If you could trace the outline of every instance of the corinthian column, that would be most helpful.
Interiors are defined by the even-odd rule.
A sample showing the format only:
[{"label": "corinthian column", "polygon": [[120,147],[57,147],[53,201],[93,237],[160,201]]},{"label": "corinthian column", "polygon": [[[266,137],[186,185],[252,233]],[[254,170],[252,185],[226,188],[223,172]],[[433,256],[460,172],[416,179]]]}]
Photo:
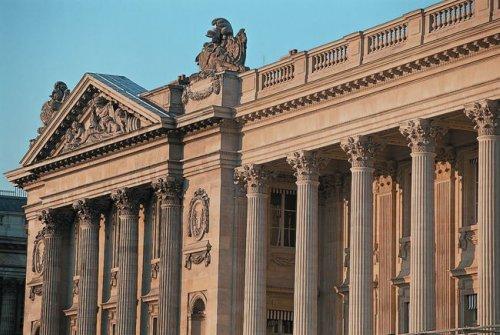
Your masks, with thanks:
[{"label": "corinthian column", "polygon": [[0,335],[11,335],[16,333],[16,312],[17,304],[18,284],[17,279],[11,278],[4,278],[1,283],[2,284],[2,288],[1,292],[2,296],[1,303],[1,311],[2,311],[0,319]]},{"label": "corinthian column", "polygon": [[444,133],[443,129],[433,125],[429,120],[415,119],[401,125],[400,131],[408,140],[411,151],[412,163],[411,188],[411,244],[410,267],[411,278],[410,289],[410,319],[409,332],[415,332],[426,331],[435,329],[436,316],[435,265],[434,185],[435,169],[435,155],[436,137]]},{"label": "corinthian column", "polygon": [[319,165],[324,161],[313,152],[303,151],[298,151],[287,157],[287,161],[292,167],[297,180],[297,209],[295,263],[294,298],[294,325],[293,329],[294,335],[313,335],[317,334],[318,265],[318,205]]},{"label": "corinthian column", "polygon": [[78,311],[77,320],[77,335],[95,334],[97,323],[97,295],[98,287],[97,283],[98,261],[98,251],[99,215],[98,210],[86,199],[75,201],[73,207],[76,212],[79,223],[79,256],[78,260],[79,286]]},{"label": "corinthian column", "polygon": [[138,202],[133,199],[131,192],[126,187],[112,192],[111,197],[118,210],[120,233],[118,247],[119,256],[118,263],[119,267],[118,278],[117,324],[117,335],[134,335],[136,326],[137,283],[138,239]]},{"label": "corinthian column", "polygon": [[367,335],[375,333],[373,329],[373,192],[372,188],[374,171],[373,164],[374,155],[379,146],[370,136],[356,136],[347,139],[341,143],[342,149],[347,153],[351,167],[351,217],[350,240],[349,275],[349,334],[356,335]]},{"label": "corinthian column", "polygon": [[153,187],[157,196],[161,201],[161,218],[160,227],[161,235],[160,250],[159,273],[159,313],[158,334],[179,334],[180,310],[180,292],[181,248],[181,215],[180,211],[181,205],[180,201],[182,194],[182,183],[180,178],[170,177],[160,178],[153,182]]},{"label": "corinthian column", "polygon": [[62,256],[61,251],[61,227],[57,223],[52,210],[43,210],[39,218],[44,226],[42,232],[44,239],[43,272],[42,298],[41,315],[41,335],[55,335],[59,334],[59,322],[61,313],[59,297],[60,297],[60,276],[61,268],[60,261]]},{"label": "corinthian column", "polygon": [[266,260],[267,240],[266,236],[267,220],[266,221],[268,196],[266,188],[266,182],[268,178],[268,174],[261,165],[248,164],[235,171],[235,179],[240,182],[246,183],[247,189],[247,223],[246,246],[245,273],[244,302],[244,316],[243,335],[265,335],[267,323],[266,316]]},{"label": "corinthian column", "polygon": [[500,178],[498,170],[500,169],[500,139],[498,101],[485,100],[466,106],[465,114],[474,121],[478,134],[479,149],[478,162],[479,167],[478,184],[478,276],[479,281],[478,304],[478,322],[480,326],[486,326],[500,324]]}]

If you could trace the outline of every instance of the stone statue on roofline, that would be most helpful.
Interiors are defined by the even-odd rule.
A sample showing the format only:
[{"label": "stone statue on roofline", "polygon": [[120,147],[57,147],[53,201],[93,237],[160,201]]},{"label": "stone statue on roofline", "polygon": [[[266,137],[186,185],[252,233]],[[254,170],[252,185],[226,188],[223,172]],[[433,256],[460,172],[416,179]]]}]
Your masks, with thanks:
[{"label": "stone statue on roofline", "polygon": [[205,43],[202,50],[196,57],[196,61],[200,69],[199,77],[207,77],[214,73],[229,70],[229,71],[242,72],[249,69],[245,65],[247,38],[244,29],[240,29],[238,33],[234,37],[232,27],[228,20],[221,18],[217,18],[212,21],[213,28],[207,32],[206,36],[211,38],[211,42]]},{"label": "stone statue on roofline", "polygon": [[49,95],[50,99],[44,103],[41,109],[40,119],[41,119],[43,126],[38,129],[38,132],[40,135],[43,130],[53,118],[62,105],[67,99],[70,93],[70,91],[65,83],[61,81],[57,81],[54,85],[54,88],[50,96]]}]

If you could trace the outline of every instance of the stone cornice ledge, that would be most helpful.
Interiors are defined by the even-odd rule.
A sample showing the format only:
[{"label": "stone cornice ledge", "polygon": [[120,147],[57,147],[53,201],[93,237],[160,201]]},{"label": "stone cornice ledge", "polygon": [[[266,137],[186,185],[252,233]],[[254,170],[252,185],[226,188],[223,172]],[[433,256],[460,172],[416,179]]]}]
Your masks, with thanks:
[{"label": "stone cornice ledge", "polygon": [[211,106],[195,112],[191,112],[181,115],[176,118],[176,130],[174,131],[184,134],[192,133],[200,130],[205,129],[211,126],[216,125],[223,119],[233,119],[235,114],[234,110],[233,108],[217,106]]},{"label": "stone cornice ledge", "polygon": [[[236,114],[235,120],[241,124],[251,123],[280,114],[305,108],[309,106],[327,101],[377,85],[393,81],[408,75],[424,71],[439,66],[453,62],[471,55],[498,45],[500,41],[500,33],[494,33],[494,34],[469,42],[414,60],[352,80],[319,91],[268,107],[252,111],[248,113],[241,112]],[[254,101],[248,105],[255,103]]]}]

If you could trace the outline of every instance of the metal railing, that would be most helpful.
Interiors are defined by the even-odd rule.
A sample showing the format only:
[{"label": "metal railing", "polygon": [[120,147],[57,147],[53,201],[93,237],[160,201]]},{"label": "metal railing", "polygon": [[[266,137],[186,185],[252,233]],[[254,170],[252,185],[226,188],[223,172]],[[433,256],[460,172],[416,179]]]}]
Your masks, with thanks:
[{"label": "metal railing", "polygon": [[17,188],[13,190],[0,190],[0,196],[4,196],[19,197],[26,197],[27,195],[25,191],[21,189]]},{"label": "metal railing", "polygon": [[500,324],[488,326],[472,327],[467,327],[457,328],[445,330],[435,331],[431,331],[412,333],[406,333],[401,335],[449,335],[468,334],[472,335],[487,334],[500,334]]}]

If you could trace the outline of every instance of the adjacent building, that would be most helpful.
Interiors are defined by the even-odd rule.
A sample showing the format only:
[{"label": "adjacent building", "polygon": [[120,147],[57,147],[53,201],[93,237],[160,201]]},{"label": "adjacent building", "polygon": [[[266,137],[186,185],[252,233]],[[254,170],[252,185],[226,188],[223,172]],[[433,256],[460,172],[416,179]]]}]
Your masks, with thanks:
[{"label": "adjacent building", "polygon": [[5,335],[20,335],[23,331],[24,299],[26,268],[26,251],[27,247],[26,242],[26,221],[23,208],[26,203],[26,194],[20,190],[10,191],[4,190],[0,190],[0,296],[0,334]]},{"label": "adjacent building", "polygon": [[500,74],[500,6],[497,0],[444,1],[307,51],[293,50],[276,62],[252,70],[245,66],[247,39],[244,29],[236,32],[226,19],[217,18],[197,59],[200,71],[149,91],[123,76],[87,72],[71,92],[63,82],[56,82],[50,99],[42,106],[42,126],[17,170],[6,173],[9,180],[27,191],[28,248],[24,322],[24,334],[117,334],[219,335],[305,334],[398,334],[471,327],[500,332],[500,150],[499,122]]}]

